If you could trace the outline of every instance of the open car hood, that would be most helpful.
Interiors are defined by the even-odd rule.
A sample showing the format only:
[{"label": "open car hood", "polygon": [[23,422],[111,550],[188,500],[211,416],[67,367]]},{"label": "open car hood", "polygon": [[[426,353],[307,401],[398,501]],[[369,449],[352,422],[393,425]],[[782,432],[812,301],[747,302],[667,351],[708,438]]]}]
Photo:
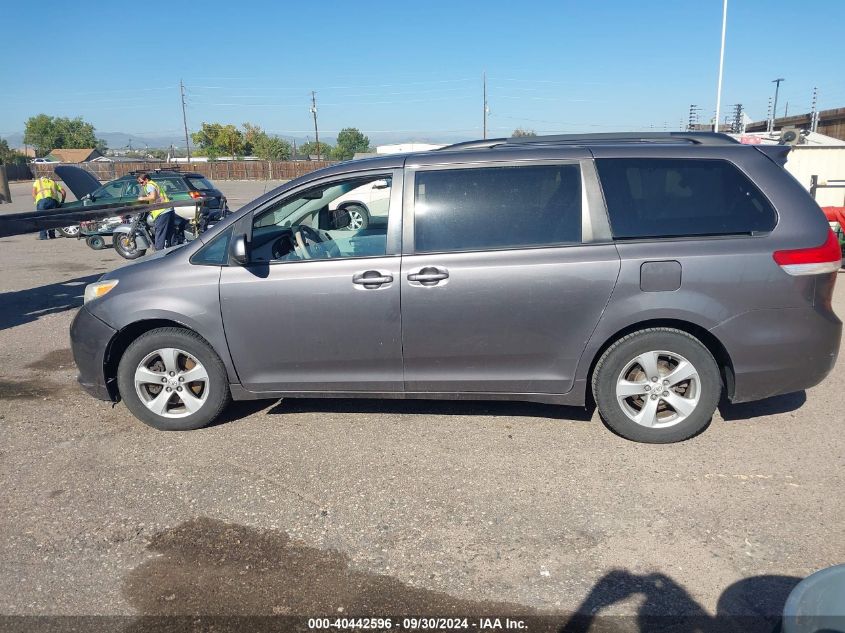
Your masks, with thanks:
[{"label": "open car hood", "polygon": [[101,186],[98,180],[90,173],[78,167],[67,165],[55,166],[55,173],[67,186],[78,200],[98,189]]}]

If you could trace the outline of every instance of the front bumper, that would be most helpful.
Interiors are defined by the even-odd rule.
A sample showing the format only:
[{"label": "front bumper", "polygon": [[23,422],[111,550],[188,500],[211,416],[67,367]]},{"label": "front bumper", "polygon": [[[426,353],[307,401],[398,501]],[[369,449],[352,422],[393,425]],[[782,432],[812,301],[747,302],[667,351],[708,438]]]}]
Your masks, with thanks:
[{"label": "front bumper", "polygon": [[105,380],[105,354],[109,344],[116,331],[95,316],[83,306],[78,312],[71,325],[70,332],[71,346],[75,362],[79,370],[78,381],[84,390],[97,399],[111,401],[113,400]]}]

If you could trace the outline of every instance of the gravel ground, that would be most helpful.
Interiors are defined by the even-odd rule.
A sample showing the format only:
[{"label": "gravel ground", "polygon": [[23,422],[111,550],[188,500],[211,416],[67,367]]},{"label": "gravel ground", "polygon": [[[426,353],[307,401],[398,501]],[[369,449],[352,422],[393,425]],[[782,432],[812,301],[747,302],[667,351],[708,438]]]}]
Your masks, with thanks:
[{"label": "gravel ground", "polygon": [[[577,610],[607,614],[777,614],[796,579],[845,559],[842,533],[845,370],[841,361],[825,382],[812,390],[758,403],[723,407],[706,433],[684,443],[660,447],[631,443],[609,433],[595,416],[578,409],[515,403],[290,400],[232,405],[223,423],[192,433],[159,433],[134,420],[125,408],[93,400],[77,388],[67,332],[86,283],[123,262],[111,250],[96,252],[70,239],[40,242],[31,235],[0,240],[0,614],[148,615],[197,612],[231,614],[398,613],[556,613]],[[262,191],[266,183],[224,183],[226,193],[243,202]],[[845,316],[845,284],[841,280],[834,299],[837,312]]]}]

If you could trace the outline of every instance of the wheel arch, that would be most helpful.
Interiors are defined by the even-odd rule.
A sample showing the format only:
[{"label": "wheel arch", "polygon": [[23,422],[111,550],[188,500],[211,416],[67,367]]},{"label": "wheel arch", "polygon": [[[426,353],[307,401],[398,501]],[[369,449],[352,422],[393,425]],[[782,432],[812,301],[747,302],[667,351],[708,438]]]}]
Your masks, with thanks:
[{"label": "wheel arch", "polygon": [[[621,338],[638,331],[658,327],[667,327],[683,331],[695,337],[705,346],[714,358],[718,366],[728,398],[733,397],[735,384],[733,362],[725,346],[718,338],[705,328],[692,322],[677,319],[657,318],[631,324],[619,330],[605,340],[592,357],[587,376],[586,385],[591,385],[595,368],[599,360],[608,348]],[[589,404],[594,404],[592,390],[588,387],[586,391],[586,399]]]},{"label": "wheel arch", "polygon": [[173,327],[190,331],[199,336],[214,349],[212,345],[197,331],[184,323],[164,318],[152,318],[132,322],[117,332],[108,343],[106,350],[104,364],[104,374],[105,382],[112,400],[117,403],[120,399],[120,395],[117,384],[117,374],[118,366],[123,355],[130,344],[139,337],[149,331],[165,327]]}]

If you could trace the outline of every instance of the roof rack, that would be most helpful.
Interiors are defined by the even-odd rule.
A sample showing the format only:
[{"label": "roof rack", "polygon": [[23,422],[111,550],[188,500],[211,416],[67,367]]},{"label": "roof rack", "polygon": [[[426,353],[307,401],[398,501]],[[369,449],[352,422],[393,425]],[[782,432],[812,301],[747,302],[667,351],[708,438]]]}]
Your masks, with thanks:
[{"label": "roof rack", "polygon": [[166,172],[170,171],[175,172],[181,172],[180,167],[178,165],[171,167],[160,167],[144,169],[141,169],[129,171],[127,175],[137,175],[147,173],[162,172]]},{"label": "roof rack", "polygon": [[503,138],[467,141],[445,146],[436,151],[466,150],[477,149],[490,149],[507,146],[546,145],[577,145],[600,144],[641,143],[669,143],[703,145],[734,145],[740,143],[725,133],[705,132],[626,132],[624,133],[598,133],[551,135]]},{"label": "roof rack", "polygon": [[467,141],[456,143],[439,148],[433,151],[442,151],[464,149],[488,149],[497,145],[503,144],[507,142],[508,138],[498,138],[496,139],[491,139]]},{"label": "roof rack", "polygon": [[529,137],[514,137],[506,139],[507,145],[540,144],[582,144],[605,143],[647,143],[684,142],[699,145],[731,145],[739,143],[727,134],[712,132],[625,132],[623,133],[598,133],[553,135]]}]

